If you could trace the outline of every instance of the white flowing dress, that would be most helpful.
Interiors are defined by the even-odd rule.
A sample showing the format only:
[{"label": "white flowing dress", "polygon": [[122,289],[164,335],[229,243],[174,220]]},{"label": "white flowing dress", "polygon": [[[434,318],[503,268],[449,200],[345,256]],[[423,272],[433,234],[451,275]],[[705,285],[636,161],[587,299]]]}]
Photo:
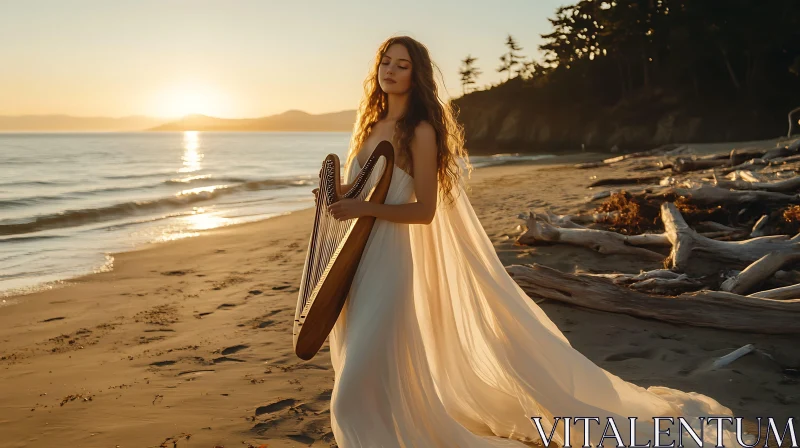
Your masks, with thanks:
[{"label": "white flowing dress", "polygon": [[[629,417],[638,417],[635,432],[638,445],[653,439],[653,417],[664,416],[698,420],[696,416],[731,415],[731,411],[708,396],[662,387],[641,388],[604,370],[577,351],[537,304],[530,299],[506,272],[466,196],[462,185],[457,185],[457,201],[448,208],[441,200],[432,224],[412,225],[376,220],[358,268],[348,298],[329,339],[335,382],[331,400],[331,427],[339,448],[456,448],[525,447],[522,441],[542,443],[531,417],[540,417],[544,433],[549,436],[556,417],[599,417],[602,426],[592,423],[590,434],[593,447],[599,441],[609,417],[613,417],[625,444],[630,443]],[[396,165],[385,204],[401,204],[415,201],[412,177]],[[584,445],[583,423],[570,425],[570,445],[577,447]],[[558,424],[552,438],[557,446],[565,445],[563,423]],[[360,168],[355,157],[344,175],[352,183]],[[706,428],[702,438],[713,443],[717,433]],[[725,445],[734,447],[733,434],[724,430]],[[605,439],[605,446],[616,446],[615,439]],[[697,446],[685,435],[684,444]]]}]

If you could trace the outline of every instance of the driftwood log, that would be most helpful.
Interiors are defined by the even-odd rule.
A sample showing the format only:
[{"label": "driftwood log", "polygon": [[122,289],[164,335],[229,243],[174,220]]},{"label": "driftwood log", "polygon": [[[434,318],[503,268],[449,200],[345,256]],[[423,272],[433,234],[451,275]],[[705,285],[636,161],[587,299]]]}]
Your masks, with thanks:
[{"label": "driftwood log", "polygon": [[750,234],[750,238],[765,236],[765,230],[769,221],[769,215],[762,215],[759,219],[755,224]]},{"label": "driftwood log", "polygon": [[772,252],[800,250],[800,235],[793,238],[784,235],[759,237],[743,241],[720,241],[701,236],[697,232],[690,228],[674,204],[665,202],[661,207],[661,218],[665,226],[666,236],[672,244],[672,248],[668,261],[672,269],[691,274],[705,274],[718,271],[724,266],[730,269],[741,269]]},{"label": "driftwood log", "polygon": [[735,180],[720,179],[714,174],[714,185],[721,188],[740,190],[761,190],[770,192],[791,193],[796,193],[800,188],[800,176],[790,178],[775,182],[762,182],[755,180],[745,180],[744,178]]},{"label": "driftwood log", "polygon": [[729,166],[735,166],[754,158],[760,158],[764,156],[767,151],[762,149],[732,149],[729,156]]},{"label": "driftwood log", "polygon": [[526,221],[527,228],[517,239],[517,243],[525,245],[534,245],[544,243],[562,243],[586,247],[603,254],[622,254],[639,256],[649,260],[662,260],[665,255],[638,246],[669,246],[670,242],[664,234],[648,234],[628,236],[614,232],[582,228],[563,228],[552,224],[546,215],[530,212]]},{"label": "driftwood log", "polygon": [[757,292],[749,295],[751,297],[780,300],[791,299],[800,299],[800,284],[796,284],[794,285]]},{"label": "driftwood log", "polygon": [[712,186],[703,186],[695,189],[675,188],[671,188],[663,192],[651,193],[644,195],[648,199],[665,199],[670,197],[679,196],[685,197],[691,202],[695,204],[710,205],[723,205],[728,204],[739,205],[757,203],[767,203],[776,205],[794,203],[800,203],[800,195],[789,195],[775,192],[759,191],[755,190],[751,191],[730,190]]},{"label": "driftwood log", "polygon": [[705,288],[718,286],[718,281],[708,279],[710,278],[700,279],[689,278],[686,274],[681,274],[665,269],[655,269],[657,270],[644,271],[639,274],[609,273],[592,273],[577,271],[577,275],[602,277],[611,280],[615,285],[625,286],[640,291],[645,291],[660,294],[676,295],[682,293],[690,291],[696,291]]},{"label": "driftwood log", "polygon": [[773,275],[780,269],[790,263],[800,260],[800,250],[792,250],[790,251],[780,251],[772,252],[762,257],[747,267],[737,275],[724,281],[721,286],[721,290],[732,292],[738,294],[745,294],[750,292],[765,280]]},{"label": "driftwood log", "polygon": [[672,172],[676,174],[724,166],[729,165],[729,159],[707,158],[685,157],[677,157],[672,163]]},{"label": "driftwood log", "polygon": [[597,310],[629,314],[636,317],[650,318],[673,323],[745,332],[779,334],[800,334],[800,299],[782,301],[707,290],[679,295],[675,297],[647,294],[616,285],[611,280],[592,276],[582,276],[564,273],[538,264],[508,266],[506,270],[522,289],[534,300],[543,298],[550,299]]},{"label": "driftwood log", "polygon": [[735,166],[727,167],[720,168],[719,172],[720,171],[725,174],[735,171],[745,169],[749,169],[754,167],[765,166],[770,163],[761,158],[754,158]]}]

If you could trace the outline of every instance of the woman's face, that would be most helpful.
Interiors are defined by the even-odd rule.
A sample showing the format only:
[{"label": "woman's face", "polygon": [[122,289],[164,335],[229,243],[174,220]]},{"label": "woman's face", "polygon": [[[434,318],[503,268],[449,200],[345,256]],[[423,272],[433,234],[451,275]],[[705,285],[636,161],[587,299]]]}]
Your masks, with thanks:
[{"label": "woman's face", "polygon": [[405,46],[398,44],[392,44],[383,55],[380,64],[378,72],[378,79],[381,89],[388,94],[403,94],[409,92],[411,85],[412,73],[411,58]]}]

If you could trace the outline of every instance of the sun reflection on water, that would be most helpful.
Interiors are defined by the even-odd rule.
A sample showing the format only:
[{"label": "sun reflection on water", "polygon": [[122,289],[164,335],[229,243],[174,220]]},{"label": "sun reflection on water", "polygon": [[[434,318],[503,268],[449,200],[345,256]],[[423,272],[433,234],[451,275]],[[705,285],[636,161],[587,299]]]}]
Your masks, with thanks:
[{"label": "sun reflection on water", "polygon": [[221,213],[201,207],[193,207],[192,211],[185,215],[176,218],[175,222],[166,228],[162,229],[161,235],[156,239],[159,241],[170,241],[192,237],[199,236],[201,231],[210,230],[238,223],[242,220],[221,216]]},{"label": "sun reflection on water", "polygon": [[218,215],[213,213],[207,213],[205,209],[201,207],[196,207],[193,213],[184,217],[183,218],[187,224],[188,229],[193,230],[207,230],[228,225],[236,221]]},{"label": "sun reflection on water", "polygon": [[197,171],[201,169],[201,162],[204,156],[203,153],[199,152],[200,146],[199,131],[185,131],[183,134],[183,144],[184,152],[182,158],[183,166],[178,172],[188,173]]}]

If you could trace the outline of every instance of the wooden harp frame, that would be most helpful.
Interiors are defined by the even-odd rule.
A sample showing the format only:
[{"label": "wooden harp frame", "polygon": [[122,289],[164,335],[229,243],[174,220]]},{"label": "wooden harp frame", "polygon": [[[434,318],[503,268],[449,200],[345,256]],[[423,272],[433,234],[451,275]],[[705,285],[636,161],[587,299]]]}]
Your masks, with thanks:
[{"label": "wooden harp frame", "polygon": [[[376,218],[372,216],[357,217],[354,223],[339,242],[323,273],[302,307],[303,297],[299,296],[293,331],[293,344],[296,355],[305,361],[313,358],[326,340],[336,322],[348,296],[351,285]],[[378,144],[360,171],[349,192],[341,192],[340,158],[334,154],[329,154],[323,162],[323,167],[327,165],[333,168],[334,191],[327,191],[329,203],[335,203],[341,199],[355,196],[364,185],[367,179],[366,174],[371,174],[380,157],[385,157],[384,169],[373,190],[365,200],[376,203],[384,203],[392,180],[394,164],[394,149],[391,143],[384,140]],[[315,250],[313,245],[319,231],[320,210],[318,210],[312,231],[301,281],[305,282]],[[322,187],[326,179],[320,178],[320,195],[324,191]],[[317,201],[317,208],[324,206],[324,201]],[[301,282],[300,293],[302,296],[304,290]]]}]

